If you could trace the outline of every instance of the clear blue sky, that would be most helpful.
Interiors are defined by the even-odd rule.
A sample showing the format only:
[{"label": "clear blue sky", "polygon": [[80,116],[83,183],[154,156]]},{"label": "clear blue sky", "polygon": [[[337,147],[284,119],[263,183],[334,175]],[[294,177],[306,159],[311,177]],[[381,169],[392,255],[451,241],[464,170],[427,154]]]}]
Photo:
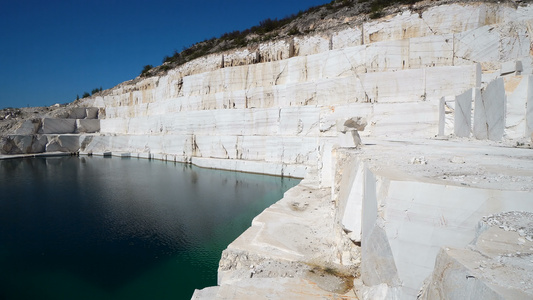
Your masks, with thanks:
[{"label": "clear blue sky", "polygon": [[203,40],[235,30],[244,30],[267,18],[281,18],[309,7],[332,2],[328,0],[275,0],[261,1],[205,0],[174,1],[162,0],[93,0],[0,0],[0,109],[7,107],[46,106],[74,101],[76,96],[100,87],[107,89],[127,80],[135,78],[141,71],[144,65],[160,65],[164,56]]}]

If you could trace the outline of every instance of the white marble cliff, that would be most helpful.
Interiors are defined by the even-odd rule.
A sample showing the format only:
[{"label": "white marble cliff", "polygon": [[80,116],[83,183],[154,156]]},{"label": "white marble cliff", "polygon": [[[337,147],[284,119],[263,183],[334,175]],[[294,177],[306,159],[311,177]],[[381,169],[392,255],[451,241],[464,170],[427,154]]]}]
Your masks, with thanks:
[{"label": "white marble cliff", "polygon": [[[480,236],[489,236],[476,228],[483,217],[513,211],[533,213],[533,5],[478,3],[437,5],[420,9],[405,7],[398,13],[373,21],[346,23],[341,29],[265,43],[254,49],[243,49],[199,58],[170,71],[165,75],[137,79],[123,83],[99,96],[84,100],[86,111],[62,120],[43,119],[39,124],[29,123],[12,137],[8,148],[79,152],[83,154],[131,156],[190,163],[205,167],[305,178],[300,185],[287,192],[284,198],[257,217],[250,228],[224,251],[220,264],[218,286],[196,291],[193,299],[317,299],[340,297],[347,299],[468,299],[480,295],[494,299],[519,297],[533,298],[533,251],[524,248],[516,261],[509,259],[504,273],[498,271],[497,264],[480,263],[481,267],[468,265],[468,253],[456,254],[480,245]],[[506,242],[521,247],[531,241],[528,236],[517,233]],[[511,284],[493,279],[508,276],[524,284]],[[441,269],[452,260],[457,273]],[[27,136],[39,132],[39,138]]]}]

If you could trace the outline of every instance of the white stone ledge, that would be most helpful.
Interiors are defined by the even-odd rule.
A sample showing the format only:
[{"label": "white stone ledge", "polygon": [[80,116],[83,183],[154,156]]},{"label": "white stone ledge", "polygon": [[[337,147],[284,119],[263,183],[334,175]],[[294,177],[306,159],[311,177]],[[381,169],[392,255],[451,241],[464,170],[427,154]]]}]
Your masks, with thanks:
[{"label": "white stone ledge", "polygon": [[278,163],[259,161],[251,161],[227,159],[199,158],[197,157],[192,157],[191,163],[197,166],[214,169],[219,169],[252,173],[272,175],[297,178],[303,178],[307,171],[307,167],[302,165],[289,165]]},{"label": "white stone ledge", "polygon": [[[362,259],[361,274],[363,282],[372,287],[384,283],[393,288],[397,287],[402,298],[414,298],[433,269],[438,251],[442,247],[464,248],[475,238],[477,222],[484,216],[505,211],[533,211],[533,172],[528,170],[532,163],[525,165],[521,158],[528,155],[528,150],[516,151],[494,147],[464,149],[431,141],[432,146],[417,146],[399,143],[396,147],[364,146],[351,160],[343,160],[337,173],[343,174],[342,181],[335,184],[341,189],[333,194],[339,203],[338,220],[350,233],[350,237],[362,244]],[[505,166],[500,162],[493,161],[494,166],[484,166],[485,170],[477,170],[486,159],[486,155],[502,157],[505,161]],[[408,163],[408,157],[424,154],[427,165]],[[458,168],[459,163],[462,171],[460,178],[454,179],[453,174]],[[485,178],[478,182],[476,172],[481,172]],[[452,159],[450,155],[462,156],[462,159]],[[391,168],[390,161],[395,161],[395,166]],[[499,170],[496,174],[489,170]],[[505,179],[500,174],[508,174]],[[497,182],[490,185],[489,180]],[[338,153],[336,158],[343,158]]]}]

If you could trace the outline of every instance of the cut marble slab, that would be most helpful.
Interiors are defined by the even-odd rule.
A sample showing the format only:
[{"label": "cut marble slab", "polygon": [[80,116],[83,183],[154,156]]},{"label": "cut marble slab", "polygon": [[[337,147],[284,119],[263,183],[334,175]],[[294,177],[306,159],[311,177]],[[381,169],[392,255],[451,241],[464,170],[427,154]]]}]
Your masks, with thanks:
[{"label": "cut marble slab", "polygon": [[472,95],[474,91],[471,89],[455,97],[454,123],[454,134],[459,137],[469,137],[471,132],[471,123]]},{"label": "cut marble slab", "polygon": [[74,133],[76,129],[76,119],[62,119],[44,118],[42,121],[42,129],[44,134],[55,134]]},{"label": "cut marble slab", "polygon": [[507,98],[506,107],[506,112],[505,137],[512,139],[520,139],[528,136],[527,119],[528,121],[528,96],[533,94],[529,91],[533,89],[533,84],[532,75],[524,75],[520,76],[507,76],[504,78]]},{"label": "cut marble slab", "polygon": [[489,84],[481,93],[481,97],[479,99],[475,99],[474,118],[474,123],[473,128],[474,136],[478,139],[487,139],[495,141],[501,140],[504,133],[505,123],[506,101],[505,91],[503,78],[498,78]]},{"label": "cut marble slab", "polygon": [[87,112],[86,108],[82,107],[75,107],[77,108],[72,108],[71,107],[70,112],[67,118],[70,119],[82,119],[86,118],[87,114]]},{"label": "cut marble slab", "polygon": [[86,108],[86,119],[98,119],[99,108],[95,107],[89,107],[91,108]]},{"label": "cut marble slab", "polygon": [[512,60],[514,61],[510,61],[502,63],[500,71],[500,75],[505,75],[513,73],[517,73],[515,74],[519,76],[522,71],[522,65],[521,61],[517,60],[517,61]]},{"label": "cut marble slab", "polygon": [[100,120],[98,119],[77,119],[76,122],[76,131],[80,133],[92,133],[99,132],[100,130]]},{"label": "cut marble slab", "polygon": [[46,145],[46,152],[72,152],[70,153],[78,152],[80,148],[80,140],[79,135],[56,135],[58,136],[51,135],[47,144]]}]

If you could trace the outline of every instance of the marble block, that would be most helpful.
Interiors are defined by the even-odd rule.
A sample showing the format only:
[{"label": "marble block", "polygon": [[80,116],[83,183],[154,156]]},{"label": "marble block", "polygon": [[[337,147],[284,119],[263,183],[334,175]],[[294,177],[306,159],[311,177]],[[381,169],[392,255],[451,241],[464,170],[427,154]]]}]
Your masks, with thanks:
[{"label": "marble block", "polygon": [[432,34],[430,27],[425,24],[425,22],[418,13],[414,13],[408,10],[407,10],[387,20],[377,20],[364,23],[362,31],[363,35],[363,44],[375,43],[375,42],[391,40],[400,40],[404,39],[406,40],[411,37],[423,36]]},{"label": "marble block", "polygon": [[522,71],[522,65],[521,61],[516,61],[512,60],[514,61],[503,62],[501,66],[500,73],[500,75],[504,75],[517,72],[515,73],[519,76]]},{"label": "marble block", "polygon": [[309,36],[302,38],[296,37],[294,40],[295,47],[300,55],[307,55],[319,53],[324,52],[330,49],[330,39],[319,35],[315,35],[313,36]]},{"label": "marble block", "polygon": [[100,130],[100,120],[96,119],[77,119],[76,122],[76,126],[77,132],[82,133],[92,133],[99,132]]},{"label": "marble block", "polygon": [[509,22],[504,22],[496,27],[500,37],[500,53],[499,62],[517,61],[515,72],[518,76],[521,71],[521,59],[531,56],[531,26],[533,19],[531,16],[528,25],[528,21],[520,22],[513,21]]},{"label": "marble block", "polygon": [[75,152],[79,151],[80,147],[80,139],[78,135],[58,135],[56,136],[51,136],[46,146],[46,152]]},{"label": "marble block", "polygon": [[505,136],[511,139],[518,139],[528,137],[527,122],[527,107],[528,109],[527,100],[529,91],[533,88],[532,75],[527,76],[507,76],[505,79],[505,85],[507,94],[506,113]]},{"label": "marble block", "polygon": [[422,13],[422,25],[427,33],[424,35],[444,34],[462,32],[477,28],[485,24],[487,4],[472,6],[468,6],[468,10],[461,2],[448,5],[442,5],[431,7],[426,10]]},{"label": "marble block", "polygon": [[357,46],[362,44],[362,28],[356,27],[348,28],[335,33],[333,35],[331,39],[332,49],[340,49],[353,46]]},{"label": "marble block", "polygon": [[366,68],[372,72],[381,72],[389,70],[400,70],[409,68],[409,39],[403,40],[385,41],[369,44],[366,49]]},{"label": "marble block", "polygon": [[441,97],[439,101],[439,119],[438,132],[438,136],[444,136],[445,134],[445,121],[446,105],[446,101],[445,97]]},{"label": "marble block", "polygon": [[415,38],[411,38],[409,41],[409,67],[412,68],[433,67],[438,66],[448,66],[453,64],[453,34],[448,34],[446,35],[433,35],[425,37]]},{"label": "marble block", "polygon": [[505,124],[506,98],[503,78],[498,78],[489,84],[485,89],[481,91],[481,96],[479,99],[475,99],[474,118],[474,136],[478,139],[488,139],[498,141],[502,139],[504,132]]},{"label": "marble block", "polygon": [[459,137],[469,137],[471,130],[471,118],[472,98],[472,94],[474,90],[470,89],[455,97],[454,125],[454,134]]},{"label": "marble block", "polygon": [[425,74],[424,82],[425,84],[425,94],[426,100],[437,100],[444,96],[457,95],[468,89],[475,87],[479,87],[481,83],[481,65],[476,63],[476,64],[457,66],[451,66],[428,68],[423,69]]},{"label": "marble block", "polygon": [[68,119],[82,119],[86,118],[86,108],[80,107],[76,107],[78,108],[72,108],[68,116]]},{"label": "marble block", "polygon": [[86,119],[98,119],[98,115],[99,109],[96,107],[89,107],[91,108],[86,108]]},{"label": "marble block", "polygon": [[42,121],[42,129],[44,134],[57,134],[70,133],[74,133],[76,128],[76,120],[74,119],[60,119],[44,118]]},{"label": "marble block", "polygon": [[526,137],[532,136],[531,137],[533,143],[533,76],[529,74],[528,79],[528,88],[526,104]]},{"label": "marble block", "polygon": [[26,135],[39,133],[38,132],[41,126],[41,120],[39,119],[34,119],[32,120],[28,120],[24,121],[21,125],[15,132],[15,134]]},{"label": "marble block", "polygon": [[25,134],[21,135],[18,134],[14,135],[10,135],[1,139],[0,140],[0,154],[16,154],[39,153],[44,152],[46,144],[48,140],[46,136],[42,135],[29,135]]},{"label": "marble block", "polygon": [[500,36],[497,30],[493,30],[495,26],[483,26],[470,31],[454,34],[454,64],[469,64],[473,61],[477,62],[481,62],[484,68],[498,68],[494,64],[500,59]]},{"label": "marble block", "polygon": [[361,242],[361,225],[363,194],[363,188],[364,165],[355,159],[349,161],[345,164],[336,164],[336,173],[342,173],[341,181],[338,190],[334,190],[334,193],[337,193],[338,210],[337,214],[341,217],[340,221],[343,228],[348,234],[350,239],[355,242]]},{"label": "marble block", "polygon": [[337,140],[338,144],[339,147],[348,148],[354,148],[358,147],[361,143],[361,139],[357,130],[349,130],[345,132],[338,132],[338,136]]}]

